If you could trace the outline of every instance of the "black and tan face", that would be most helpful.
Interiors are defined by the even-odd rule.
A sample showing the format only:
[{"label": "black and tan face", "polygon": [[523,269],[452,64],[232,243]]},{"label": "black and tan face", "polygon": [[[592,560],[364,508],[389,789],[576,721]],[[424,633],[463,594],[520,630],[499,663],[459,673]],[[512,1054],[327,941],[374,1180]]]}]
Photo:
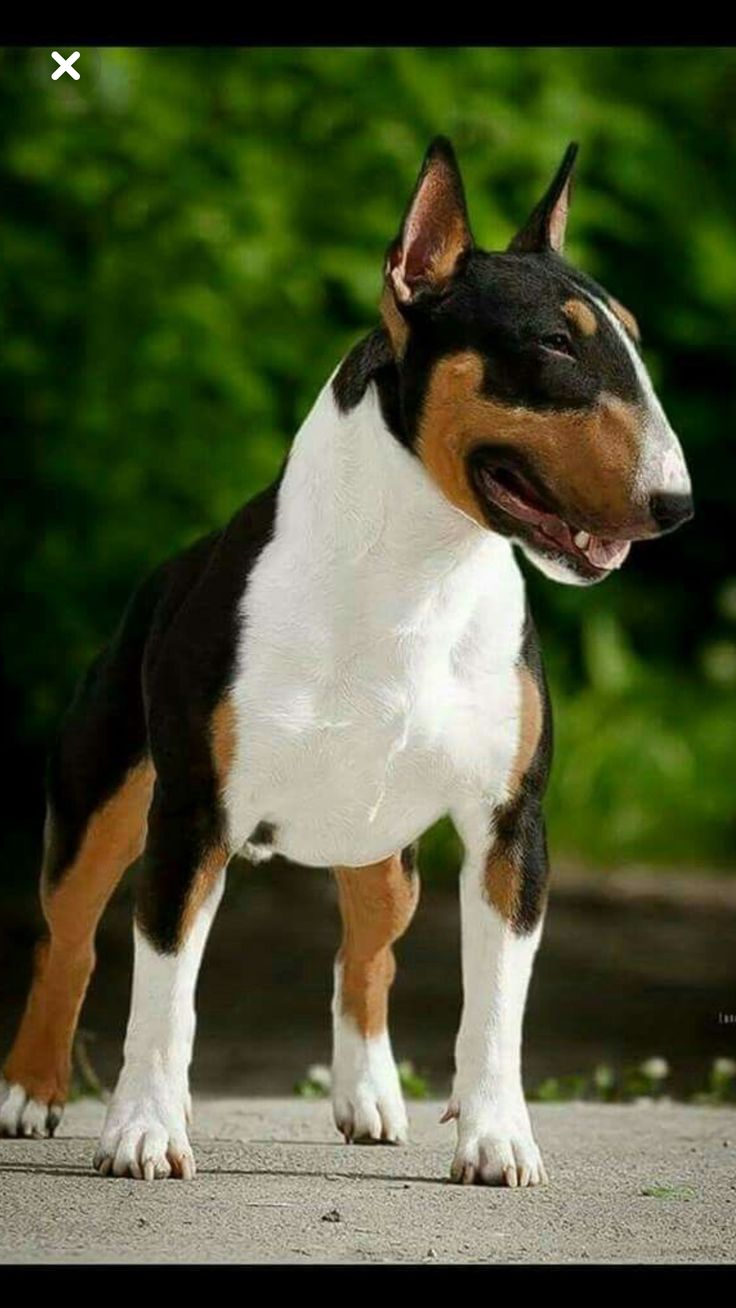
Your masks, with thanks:
[{"label": "black and tan face", "polygon": [[382,314],[399,372],[405,438],[447,498],[475,521],[515,540],[540,569],[557,580],[580,584],[598,581],[623,563],[631,543],[672,529],[692,516],[690,482],[680,446],[654,393],[639,351],[639,332],[632,314],[562,257],[575,147],[571,147],[545,196],[505,253],[486,253],[473,245],[458,168],[450,144],[440,139],[430,148],[398,237],[387,255]]}]

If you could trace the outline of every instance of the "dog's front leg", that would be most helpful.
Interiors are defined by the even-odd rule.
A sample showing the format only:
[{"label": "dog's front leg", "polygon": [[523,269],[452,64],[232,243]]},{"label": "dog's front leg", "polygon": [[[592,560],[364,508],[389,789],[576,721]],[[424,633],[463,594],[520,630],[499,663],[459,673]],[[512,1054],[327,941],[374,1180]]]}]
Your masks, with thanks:
[{"label": "dog's front leg", "polygon": [[407,1119],[388,1031],[388,997],[395,970],[392,945],[406,930],[416,907],[419,891],[419,879],[414,867],[414,851],[412,847],[397,855],[367,867],[335,869],[343,928],[342,944],[336,960],[333,1002],[333,1049],[332,1096],[336,1124],[348,1142],[366,1140],[402,1143],[407,1139]]},{"label": "dog's front leg", "polygon": [[540,940],[546,895],[547,857],[542,813],[538,800],[527,795],[514,808],[490,821],[487,810],[454,818],[467,848],[461,882],[462,962],[464,1005],[456,1046],[456,1075],[447,1117],[457,1117],[458,1140],[451,1175],[456,1182],[516,1186],[535,1185],[548,1179],[533,1135],[522,1087],[521,1066],[522,1021],[534,956]]}]

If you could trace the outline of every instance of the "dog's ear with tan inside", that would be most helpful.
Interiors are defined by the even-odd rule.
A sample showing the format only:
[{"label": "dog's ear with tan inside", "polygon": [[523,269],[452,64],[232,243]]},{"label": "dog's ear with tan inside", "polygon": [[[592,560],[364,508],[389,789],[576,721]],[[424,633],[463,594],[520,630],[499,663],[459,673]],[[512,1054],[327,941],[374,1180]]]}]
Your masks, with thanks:
[{"label": "dog's ear with tan inside", "polygon": [[570,142],[559,167],[546,192],[522,227],[513,238],[508,247],[510,253],[540,253],[551,252],[560,255],[564,253],[565,235],[571,197],[575,163],[579,146]]},{"label": "dog's ear with tan inside", "polygon": [[399,234],[388,250],[385,267],[385,283],[381,306],[382,316],[397,356],[403,354],[409,329],[404,313],[426,296],[443,292],[461,269],[474,244],[468,217],[463,184],[453,148],[445,138],[437,136],[428,149],[412,196],[404,216]]}]

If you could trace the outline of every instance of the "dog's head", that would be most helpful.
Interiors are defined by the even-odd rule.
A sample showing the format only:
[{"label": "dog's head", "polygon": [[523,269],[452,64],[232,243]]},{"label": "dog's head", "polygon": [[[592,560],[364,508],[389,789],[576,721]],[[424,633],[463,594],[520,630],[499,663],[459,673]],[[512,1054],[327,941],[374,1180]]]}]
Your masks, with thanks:
[{"label": "dog's head", "polygon": [[403,434],[452,505],[482,524],[513,539],[542,571],[557,580],[584,585],[602,579],[623,562],[632,540],[656,536],[677,526],[693,515],[690,484],[681,448],[654,393],[640,350],[635,317],[602,288],[562,258],[576,146],[570,146],[548,190],[504,254],[478,250],[472,238],[460,175],[451,145],[440,137],[429,149],[399,234],[387,253],[382,315],[398,368]]}]

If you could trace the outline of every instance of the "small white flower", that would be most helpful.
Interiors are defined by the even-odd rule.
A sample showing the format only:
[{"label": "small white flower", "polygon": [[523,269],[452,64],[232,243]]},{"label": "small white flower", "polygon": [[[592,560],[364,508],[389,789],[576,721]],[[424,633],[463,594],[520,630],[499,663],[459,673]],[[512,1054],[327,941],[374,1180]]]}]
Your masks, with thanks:
[{"label": "small white flower", "polygon": [[665,1059],[660,1057],[653,1057],[644,1061],[640,1066],[641,1073],[650,1080],[655,1081],[664,1080],[669,1074],[670,1070],[669,1065]]},{"label": "small white flower", "polygon": [[318,1086],[325,1091],[329,1091],[331,1086],[331,1073],[329,1068],[323,1065],[316,1064],[310,1066],[307,1070],[307,1080],[312,1083]]},{"label": "small white flower", "polygon": [[713,1065],[713,1072],[719,1078],[726,1079],[730,1079],[736,1076],[736,1060],[730,1058],[722,1057],[714,1060]]},{"label": "small white flower", "polygon": [[614,1073],[612,1068],[604,1064],[598,1064],[594,1071],[593,1078],[595,1086],[600,1090],[610,1089],[614,1083]]}]

